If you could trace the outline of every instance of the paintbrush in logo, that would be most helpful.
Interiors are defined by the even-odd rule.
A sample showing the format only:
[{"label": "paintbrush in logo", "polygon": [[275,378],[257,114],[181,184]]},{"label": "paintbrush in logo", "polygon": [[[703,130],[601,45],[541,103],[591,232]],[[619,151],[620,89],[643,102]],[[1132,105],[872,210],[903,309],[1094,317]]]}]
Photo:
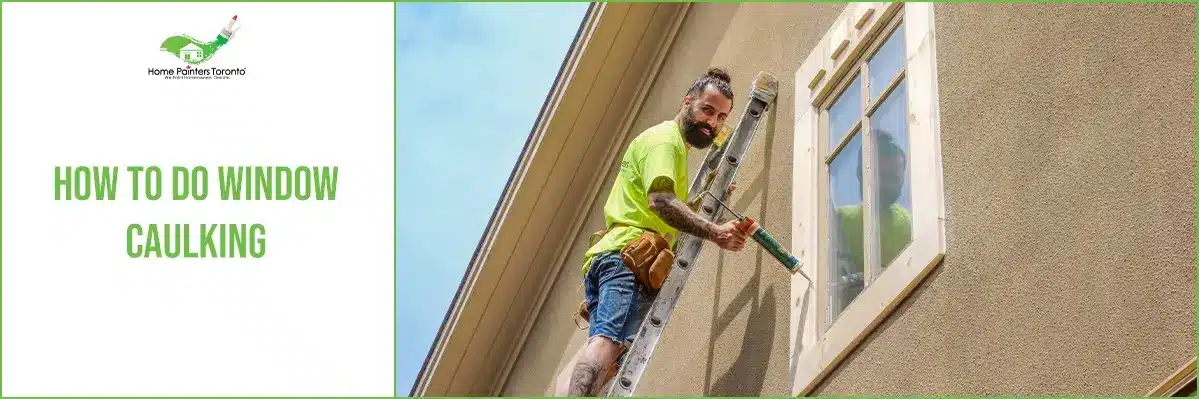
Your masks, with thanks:
[{"label": "paintbrush in logo", "polygon": [[196,39],[188,35],[176,35],[168,38],[161,43],[160,50],[170,53],[187,63],[191,65],[198,65],[212,58],[219,49],[230,41],[236,32],[233,28],[238,19],[235,14],[226,27],[222,29],[213,41],[205,42]]}]

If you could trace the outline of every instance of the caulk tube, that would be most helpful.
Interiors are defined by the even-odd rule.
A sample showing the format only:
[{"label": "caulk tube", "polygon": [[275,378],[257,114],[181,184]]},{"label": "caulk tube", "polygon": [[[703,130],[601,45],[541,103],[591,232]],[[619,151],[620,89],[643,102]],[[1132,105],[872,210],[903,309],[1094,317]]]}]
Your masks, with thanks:
[{"label": "caulk tube", "polygon": [[744,233],[750,236],[786,267],[793,274],[801,271],[798,266],[799,261],[795,256],[784,250],[774,237],[765,230],[754,220],[747,215],[742,222],[738,226]]}]

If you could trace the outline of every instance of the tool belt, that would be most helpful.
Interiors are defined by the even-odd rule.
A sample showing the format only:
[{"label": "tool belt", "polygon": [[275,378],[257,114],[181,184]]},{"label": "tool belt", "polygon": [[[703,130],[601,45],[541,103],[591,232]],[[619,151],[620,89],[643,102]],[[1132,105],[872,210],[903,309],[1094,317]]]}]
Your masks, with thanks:
[{"label": "tool belt", "polygon": [[[666,279],[675,260],[675,256],[669,247],[669,241],[662,235],[651,229],[638,227],[643,230],[641,235],[623,246],[620,251],[620,256],[623,264],[632,272],[639,283],[648,293],[653,294],[658,292]],[[623,227],[633,227],[621,223],[617,223],[607,229],[596,232],[592,236],[592,245],[596,236],[601,237],[614,228]]]},{"label": "tool belt", "polygon": [[668,276],[676,257],[669,247],[669,243],[666,237],[650,229],[644,229],[643,233],[637,238],[625,245],[620,252],[621,258],[626,267],[634,273],[638,282],[651,294],[656,294]]},{"label": "tool belt", "polygon": [[[643,232],[639,237],[626,244],[620,251],[620,255],[622,262],[633,274],[642,287],[650,294],[656,294],[661,288],[668,276],[676,256],[670,248],[667,238],[651,229],[642,228]],[[584,321],[589,321],[589,314],[585,299],[579,306],[576,316]],[[630,226],[618,223],[611,227],[592,234],[590,244],[593,245],[597,237],[602,237],[613,228]],[[577,319],[575,324],[582,326]]]}]

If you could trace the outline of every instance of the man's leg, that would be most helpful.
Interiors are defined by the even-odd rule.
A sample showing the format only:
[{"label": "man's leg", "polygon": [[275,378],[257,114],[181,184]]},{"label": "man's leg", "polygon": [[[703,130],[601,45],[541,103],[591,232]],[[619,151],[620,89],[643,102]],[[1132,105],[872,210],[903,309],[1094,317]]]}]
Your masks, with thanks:
[{"label": "man's leg", "polygon": [[[560,372],[555,381],[555,387],[553,396],[559,397],[570,396],[570,382],[576,366],[583,357],[583,353],[587,351],[589,346],[586,343],[576,351],[572,358],[563,368]],[[615,364],[610,367],[598,383],[594,384],[596,389],[602,388],[605,385],[614,377],[617,371],[618,365]],[[598,390],[592,394],[598,395]]]},{"label": "man's leg", "polygon": [[624,340],[624,344],[615,361],[612,365],[603,379],[598,385],[601,387],[608,384],[616,375],[619,370],[620,364],[629,347],[634,343],[633,339],[639,331],[641,326],[653,305],[654,297],[649,295],[645,295],[640,291],[641,287],[638,284],[638,290],[633,303],[630,306],[627,318],[620,335]]},{"label": "man's leg", "polygon": [[582,357],[584,352],[587,348],[587,344],[585,344],[577,350],[570,361],[564,366],[555,380],[555,385],[554,396],[559,397],[569,396],[570,380],[574,370],[579,361]]},{"label": "man's leg", "polygon": [[567,392],[568,396],[592,396],[610,377],[612,368],[616,366],[615,361],[625,349],[620,343],[625,339],[629,321],[636,317],[633,314],[636,309],[639,288],[634,275],[624,265],[618,253],[610,253],[597,256],[597,260],[589,270],[587,283],[589,304],[593,297],[595,305],[590,314],[590,327],[588,341],[579,354],[578,360],[571,369]]},{"label": "man's leg", "polygon": [[623,350],[623,346],[604,336],[591,336],[583,348],[582,355],[574,368],[570,378],[569,388],[567,392],[567,396],[593,396],[597,394],[597,390],[604,385],[607,379],[611,374],[611,370],[615,365],[615,360]]},{"label": "man's leg", "polygon": [[[589,326],[588,334],[589,338],[596,333],[597,325],[593,321],[597,319],[594,314],[598,309],[599,289],[598,273],[604,271],[600,266],[600,260],[605,256],[601,254],[594,258],[588,271],[584,276],[584,287],[585,303],[588,308],[589,318],[588,322]],[[571,359],[560,371],[554,383],[554,396],[560,397],[569,396],[571,378],[576,367],[583,358],[589,344],[585,343],[575,353]]]}]

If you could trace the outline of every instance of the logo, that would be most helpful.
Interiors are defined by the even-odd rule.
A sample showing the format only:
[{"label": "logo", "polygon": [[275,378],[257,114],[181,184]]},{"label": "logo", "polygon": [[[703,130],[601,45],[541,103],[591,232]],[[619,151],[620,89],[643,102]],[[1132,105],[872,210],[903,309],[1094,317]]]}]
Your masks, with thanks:
[{"label": "logo", "polygon": [[200,68],[199,66],[213,60],[221,48],[227,45],[235,37],[236,31],[233,26],[238,23],[238,18],[235,14],[229,22],[227,26],[220,30],[216,37],[211,41],[202,41],[185,34],[179,34],[168,37],[160,44],[160,51],[167,53],[184,63],[183,67],[167,68],[149,68],[147,73],[151,76],[160,76],[166,79],[229,79],[235,76],[244,76],[246,72],[245,68],[226,68],[216,67]]}]

